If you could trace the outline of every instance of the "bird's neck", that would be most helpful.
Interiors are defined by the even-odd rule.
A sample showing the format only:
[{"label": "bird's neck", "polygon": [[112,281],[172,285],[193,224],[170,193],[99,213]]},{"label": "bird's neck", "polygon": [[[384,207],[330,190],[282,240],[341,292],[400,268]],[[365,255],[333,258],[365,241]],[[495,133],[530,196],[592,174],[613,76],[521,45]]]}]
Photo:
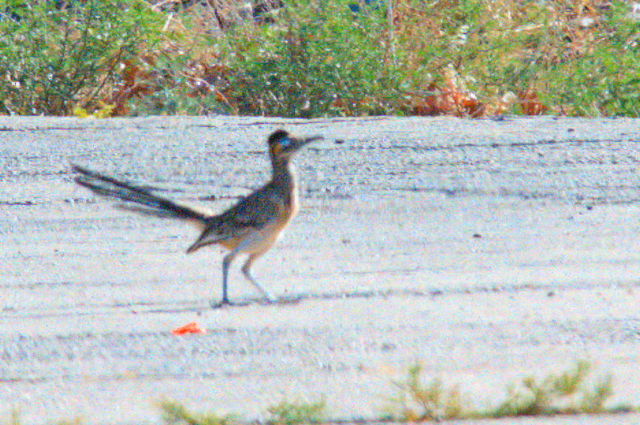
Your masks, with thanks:
[{"label": "bird's neck", "polygon": [[272,158],[272,177],[274,181],[287,184],[294,185],[296,177],[296,172],[295,168],[293,164],[289,159],[281,158]]},{"label": "bird's neck", "polygon": [[273,171],[272,180],[276,187],[282,191],[282,193],[286,195],[285,198],[289,198],[294,196],[297,189],[297,173],[294,164],[287,159],[281,158],[272,158]]}]

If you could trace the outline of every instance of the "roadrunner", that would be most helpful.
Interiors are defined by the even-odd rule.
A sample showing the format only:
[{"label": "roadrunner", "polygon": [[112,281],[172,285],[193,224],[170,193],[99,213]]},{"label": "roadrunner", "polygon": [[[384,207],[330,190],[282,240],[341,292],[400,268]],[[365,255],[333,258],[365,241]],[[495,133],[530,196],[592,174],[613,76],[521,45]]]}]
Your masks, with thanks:
[{"label": "roadrunner", "polygon": [[[251,267],[254,262],[272,247],[284,229],[298,212],[299,208],[298,182],[295,169],[291,161],[292,156],[301,148],[311,142],[322,139],[320,136],[301,138],[295,137],[283,130],[277,130],[268,137],[268,145],[272,168],[272,176],[270,181],[262,187],[241,200],[223,213],[216,215],[185,206],[154,194],[150,191],[72,164],[73,170],[78,174],[74,181],[99,195],[119,200],[121,208],[157,217],[179,219],[186,221],[195,226],[202,232],[197,240],[187,249],[186,253],[191,253],[205,246],[218,244],[229,250],[222,260],[222,297],[220,305],[230,305],[228,294],[228,276],[230,265],[238,254],[247,254],[248,258],[242,267],[243,274],[261,293],[270,302],[277,300],[252,276]],[[212,306],[219,305],[212,301]]]}]

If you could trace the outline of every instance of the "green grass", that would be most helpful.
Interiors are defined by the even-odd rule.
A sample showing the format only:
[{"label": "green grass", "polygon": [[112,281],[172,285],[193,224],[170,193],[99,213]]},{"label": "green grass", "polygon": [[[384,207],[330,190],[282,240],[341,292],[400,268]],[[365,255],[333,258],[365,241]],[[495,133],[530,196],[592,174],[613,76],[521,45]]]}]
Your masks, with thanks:
[{"label": "green grass", "polygon": [[242,26],[230,31],[221,43],[223,56],[228,58],[228,66],[236,71],[230,78],[226,88],[229,98],[241,100],[235,107],[244,113],[255,114],[309,117],[327,115],[359,115],[392,113],[395,107],[394,102],[398,95],[397,69],[393,64],[385,44],[386,21],[382,13],[378,11],[355,16],[346,6],[344,1],[324,0],[321,8],[312,7],[308,1],[288,1],[286,12],[282,14],[282,25],[267,27]]},{"label": "green grass", "polygon": [[[4,421],[0,421],[0,425],[24,425],[20,417],[20,412],[16,409],[12,410],[8,420]],[[63,420],[53,423],[56,425],[81,425],[85,422],[79,417],[75,417],[77,418],[67,420]]]},{"label": "green grass", "polygon": [[70,1],[71,7],[67,9],[56,9],[53,2],[37,2],[13,0],[5,3],[19,17],[15,20],[4,18],[0,22],[0,113],[23,115],[69,115],[77,105],[95,105],[106,99],[107,89],[117,83],[121,65],[137,57],[146,46],[157,42],[157,33],[161,20],[142,0],[106,0]]},{"label": "green grass", "polygon": [[[436,422],[455,419],[461,420],[529,416],[611,414],[637,412],[638,408],[628,405],[611,405],[610,400],[614,393],[611,375],[593,377],[590,373],[590,364],[585,361],[578,361],[569,369],[559,373],[551,373],[541,378],[529,376],[507,386],[503,400],[492,406],[479,405],[470,397],[463,392],[459,385],[447,386],[438,378],[425,381],[421,365],[416,364],[408,368],[406,378],[392,382],[393,394],[388,398],[380,416],[367,419],[372,422]],[[270,425],[307,425],[325,423],[344,423],[355,417],[360,418],[359,412],[353,412],[350,419],[333,419],[328,416],[325,400],[313,402],[284,400],[267,408],[267,419],[261,422]],[[244,425],[257,422],[244,419],[238,415],[193,412],[180,402],[172,400],[164,400],[158,403],[163,423],[167,425]],[[8,425],[22,425],[18,412],[14,410],[6,423]],[[85,422],[79,418],[58,424],[80,425]]]},{"label": "green grass", "polygon": [[2,424],[11,425],[20,425],[20,418],[19,411],[15,409],[13,409],[10,414],[8,420],[2,422]]},{"label": "green grass", "polygon": [[517,383],[508,385],[504,399],[496,405],[488,407],[475,405],[470,399],[462,394],[458,386],[445,387],[440,379],[434,379],[427,383],[423,383],[421,366],[417,365],[411,366],[405,380],[393,383],[396,390],[384,410],[384,416],[397,422],[412,422],[430,420],[510,417],[618,413],[636,410],[628,406],[608,406],[608,402],[613,393],[611,375],[590,379],[590,365],[584,361],[579,361],[569,370],[556,374],[552,373],[540,379],[532,376],[525,377]]},{"label": "green grass", "polygon": [[602,377],[592,386],[587,386],[585,380],[589,370],[589,365],[585,362],[578,362],[572,369],[557,375],[553,374],[549,375],[543,379],[537,379],[533,377],[526,377],[517,385],[508,386],[506,399],[489,415],[498,417],[509,416],[535,416],[561,414],[602,413],[606,411],[605,402],[613,394],[611,376]]},{"label": "green grass", "polygon": [[430,420],[438,420],[463,418],[469,415],[468,408],[464,407],[468,404],[461,394],[458,386],[445,387],[440,379],[434,379],[428,383],[424,383],[422,379],[422,367],[417,364],[410,367],[405,380],[392,383],[396,390],[394,395],[389,399],[388,404],[384,409],[383,416],[397,422],[420,422]]},{"label": "green grass", "polygon": [[[409,368],[404,379],[392,382],[393,394],[388,398],[380,416],[369,420],[377,422],[438,422],[444,420],[454,420],[533,416],[603,414],[613,414],[637,411],[635,407],[622,405],[611,406],[609,401],[613,394],[612,379],[610,375],[594,377],[590,373],[590,365],[584,361],[579,361],[565,372],[547,374],[543,379],[529,376],[507,386],[503,400],[492,406],[479,405],[463,392],[459,385],[447,386],[438,378],[425,381],[421,365],[415,364]],[[267,409],[269,417],[265,422],[272,425],[293,425],[343,422],[327,416],[325,402],[283,401]],[[161,404],[164,420],[167,425],[240,425],[250,422],[235,416],[225,416],[194,414],[179,403],[172,401]],[[358,418],[358,412],[352,414]]]},{"label": "green grass", "polygon": [[6,2],[21,20],[0,19],[0,113],[26,115],[46,114],[87,116],[214,113],[300,117],[380,115],[436,115],[479,116],[506,113],[549,113],[583,116],[640,116],[640,19],[631,18],[629,3],[619,0],[518,1],[514,0],[393,0],[393,15],[388,17],[386,8],[365,8],[359,13],[350,12],[348,0],[288,0],[272,26],[243,22],[217,33],[202,28],[206,19],[195,9],[169,13],[151,9],[143,0],[71,0],[72,8],[59,10],[52,7],[53,2],[30,2],[14,0]]},{"label": "green grass", "polygon": [[269,422],[274,425],[296,425],[321,423],[325,420],[326,410],[326,406],[324,401],[314,402],[303,402],[299,401],[293,402],[283,400],[279,403],[268,408],[268,412],[270,416]]},{"label": "green grass", "polygon": [[184,405],[172,400],[164,400],[159,403],[159,407],[161,411],[163,422],[168,425],[229,425],[237,423],[233,416],[220,415],[213,413],[195,413],[188,410]]},{"label": "green grass", "polygon": [[[295,402],[283,401],[268,408],[269,418],[267,422],[272,425],[297,425],[321,423],[325,417],[325,404],[323,401],[310,403],[297,401]],[[163,400],[159,405],[162,415],[163,422],[167,425],[238,425],[246,422],[233,415],[220,415],[212,413],[195,413],[189,410],[182,404],[178,402],[170,400]]]}]

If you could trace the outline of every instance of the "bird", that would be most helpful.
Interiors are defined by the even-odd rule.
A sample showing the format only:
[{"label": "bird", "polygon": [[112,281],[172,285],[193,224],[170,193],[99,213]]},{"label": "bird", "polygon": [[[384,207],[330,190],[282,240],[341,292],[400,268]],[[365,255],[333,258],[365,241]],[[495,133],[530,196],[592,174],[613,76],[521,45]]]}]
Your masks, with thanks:
[{"label": "bird", "polygon": [[300,207],[299,185],[296,170],[292,160],[295,153],[308,144],[323,139],[320,135],[305,137],[297,137],[282,129],[278,129],[269,135],[267,141],[272,173],[269,181],[261,187],[240,200],[234,205],[222,213],[216,214],[193,207],[181,204],[155,194],[148,188],[131,184],[72,163],[71,168],[76,175],[73,181],[98,195],[119,201],[118,207],[150,216],[182,220],[194,226],[201,232],[198,238],[187,248],[186,253],[190,254],[206,246],[218,245],[228,250],[222,261],[222,297],[218,303],[213,299],[210,304],[213,308],[231,305],[228,295],[228,281],[230,265],[239,254],[246,254],[247,258],[241,269],[245,277],[261,294],[268,303],[277,302],[276,298],[254,278],[251,270],[252,264],[272,247],[298,212]]}]

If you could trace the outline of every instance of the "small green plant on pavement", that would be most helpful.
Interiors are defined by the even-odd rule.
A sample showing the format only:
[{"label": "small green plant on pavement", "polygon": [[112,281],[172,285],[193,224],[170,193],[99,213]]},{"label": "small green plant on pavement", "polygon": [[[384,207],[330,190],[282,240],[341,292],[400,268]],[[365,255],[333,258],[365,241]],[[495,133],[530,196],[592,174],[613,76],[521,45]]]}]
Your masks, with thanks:
[{"label": "small green plant on pavement", "polygon": [[270,423],[274,425],[291,425],[312,424],[321,423],[325,418],[326,405],[324,401],[314,402],[296,402],[282,401],[276,405],[269,407],[268,412],[271,416]]},{"label": "small green plant on pavement", "polygon": [[572,369],[558,374],[551,374],[542,379],[537,379],[533,377],[526,377],[517,385],[510,385],[507,390],[507,398],[492,412],[492,416],[500,417],[509,416],[537,416],[559,414],[603,413],[607,411],[605,404],[607,400],[613,393],[611,376],[600,377],[592,386],[586,381],[590,367],[586,361],[579,361]]},{"label": "small green plant on pavement", "polygon": [[505,399],[494,407],[482,408],[472,405],[468,398],[462,396],[457,386],[446,388],[438,378],[425,384],[422,379],[422,367],[418,365],[411,366],[405,381],[393,382],[396,391],[385,410],[385,416],[395,421],[408,422],[449,419],[528,416],[545,416],[552,415],[618,413],[633,411],[633,407],[625,406],[608,407],[607,402],[613,394],[612,377],[608,375],[589,380],[590,364],[585,361],[579,361],[570,369],[558,374],[550,374],[543,378],[526,377],[516,384],[512,384],[507,387]]},{"label": "small green plant on pavement", "polygon": [[170,400],[164,400],[159,403],[163,421],[166,425],[232,425],[238,423],[232,416],[225,416],[212,413],[195,413],[187,409],[183,404]]},{"label": "small green plant on pavement", "polygon": [[[321,423],[325,417],[325,405],[324,401],[314,402],[299,402],[281,401],[281,402],[268,408],[267,410],[270,416],[267,423],[274,425],[297,425]],[[189,410],[181,403],[171,400],[164,400],[159,403],[163,421],[167,425],[238,425],[247,423],[247,421],[242,420],[232,415],[221,415],[213,413],[196,413]]]},{"label": "small green plant on pavement", "polygon": [[384,408],[385,416],[395,421],[408,422],[416,422],[430,420],[438,420],[462,418],[468,413],[465,409],[461,394],[457,386],[446,388],[440,379],[434,379],[427,383],[423,383],[422,368],[421,364],[415,364],[409,368],[406,380],[391,382],[396,389],[395,393],[389,400],[389,404]]}]

